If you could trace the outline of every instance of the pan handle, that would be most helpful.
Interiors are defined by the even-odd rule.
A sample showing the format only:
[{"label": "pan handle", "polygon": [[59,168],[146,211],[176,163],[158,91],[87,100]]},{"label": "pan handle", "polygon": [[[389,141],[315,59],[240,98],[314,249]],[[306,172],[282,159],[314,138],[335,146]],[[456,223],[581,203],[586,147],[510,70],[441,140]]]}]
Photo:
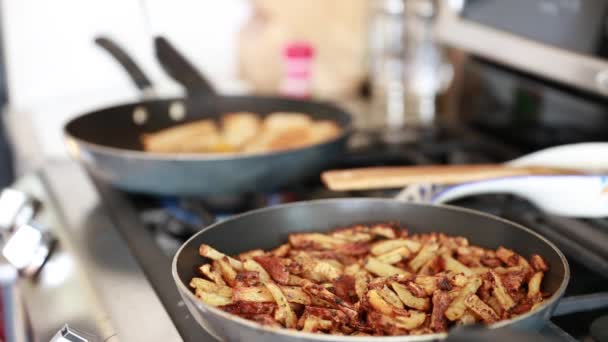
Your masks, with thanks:
[{"label": "pan handle", "polygon": [[164,37],[159,36],[154,39],[156,56],[164,70],[176,81],[186,88],[188,97],[202,96],[215,96],[217,93],[214,88],[194,66]]},{"label": "pan handle", "polygon": [[95,39],[95,43],[111,55],[126,71],[135,85],[141,92],[144,99],[156,98],[152,83],[142,70],[126,52],[126,51],[115,42],[108,37],[100,36]]}]

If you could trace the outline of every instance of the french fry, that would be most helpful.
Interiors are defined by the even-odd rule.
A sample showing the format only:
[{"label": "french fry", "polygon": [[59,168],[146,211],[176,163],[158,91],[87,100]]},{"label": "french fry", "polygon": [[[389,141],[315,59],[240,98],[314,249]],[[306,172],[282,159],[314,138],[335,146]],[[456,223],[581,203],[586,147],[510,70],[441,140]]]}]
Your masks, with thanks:
[{"label": "french fry", "polygon": [[273,256],[280,257],[286,257],[289,253],[291,249],[291,246],[287,243],[288,244],[284,244],[275,249],[270,252]]},{"label": "french fry", "polygon": [[214,283],[201,278],[192,278],[190,283],[190,287],[197,289],[197,288],[204,292],[214,293],[221,296],[228,297],[232,297],[233,293],[233,289],[227,286],[218,285]]},{"label": "french fry", "polygon": [[213,281],[218,285],[225,286],[227,285],[220,274],[220,273],[213,269],[212,269],[210,264],[205,264],[200,267],[199,266],[199,271],[209,279]]},{"label": "french fry", "polygon": [[324,234],[316,233],[310,233],[306,234],[291,234],[289,237],[289,241],[292,247],[297,248],[301,248],[305,249],[308,248],[326,250],[330,250],[335,248],[346,243],[345,241]]},{"label": "french fry", "polygon": [[281,286],[281,290],[287,299],[290,303],[296,303],[304,305],[310,305],[312,302],[310,296],[299,287]]},{"label": "french fry", "polygon": [[465,300],[466,306],[486,323],[490,324],[494,323],[499,320],[499,317],[493,309],[481,300],[478,296],[474,294],[469,294]]},{"label": "french fry", "polygon": [[276,302],[272,296],[268,290],[264,287],[237,287],[234,291],[232,298],[236,302]]},{"label": "french fry", "polygon": [[468,309],[463,315],[457,322],[457,324],[462,325],[468,325],[475,324],[477,321],[477,319],[474,314],[472,314]]},{"label": "french fry", "polygon": [[195,295],[204,303],[208,305],[216,307],[221,306],[232,304],[233,300],[229,297],[222,296],[218,294],[203,291],[199,288],[195,288]]},{"label": "french fry", "polygon": [[430,296],[431,295],[438,289],[437,284],[437,278],[433,276],[427,276],[419,275],[414,278],[414,283],[418,285],[423,288],[426,292],[426,294]]},{"label": "french fry", "polygon": [[528,283],[528,290],[527,297],[532,299],[536,299],[540,297],[541,296],[540,289],[541,284],[543,277],[543,272],[536,272],[530,279]]},{"label": "french fry", "polygon": [[428,310],[430,306],[429,298],[419,298],[415,296],[404,286],[396,282],[391,282],[391,286],[396,293],[398,297],[405,306],[419,310],[424,311]]},{"label": "french fry", "polygon": [[203,243],[199,248],[199,254],[204,257],[211,259],[215,261],[222,259],[225,257],[227,258],[230,264],[235,270],[242,271],[243,267],[241,262],[220,252],[216,250],[210,246]]},{"label": "french fry", "polygon": [[199,253],[212,261],[200,267],[201,277],[192,278],[189,285],[201,301],[229,313],[269,326],[280,328],[286,327],[308,332],[351,336],[421,334],[444,332],[454,326],[477,323],[491,324],[502,319],[509,319],[534,309],[544,302],[541,284],[548,266],[540,256],[532,255],[529,260],[504,247],[492,250],[470,245],[466,238],[449,236],[442,233],[431,233],[408,235],[407,231],[399,231],[390,225],[357,225],[325,234],[314,233],[292,234],[288,243],[268,252],[259,249],[241,253],[234,259],[206,245],[201,246]]},{"label": "french fry", "polygon": [[263,283],[267,283],[271,280],[269,275],[263,267],[258,263],[252,259],[247,259],[243,264],[244,269],[248,271],[258,272],[259,277],[261,282]]},{"label": "french fry", "polygon": [[317,261],[314,265],[311,271],[311,277],[313,280],[321,282],[326,281],[333,281],[340,277],[342,273],[341,269],[340,269],[330,262],[326,261]]},{"label": "french fry", "polygon": [[307,316],[304,321],[303,328],[302,326],[302,331],[307,332],[316,332],[319,330],[327,330],[331,329],[333,325],[331,321],[321,319],[317,317],[313,316]]},{"label": "french fry", "polygon": [[393,227],[386,224],[374,224],[370,229],[370,231],[373,235],[383,237],[387,239],[395,239],[397,236]]},{"label": "french fry", "polygon": [[404,270],[391,265],[380,262],[376,258],[369,257],[366,261],[364,266],[366,270],[375,275],[383,277],[387,277],[398,274],[410,274]]},{"label": "french fry", "polygon": [[423,312],[409,310],[409,316],[395,316],[394,318],[397,323],[396,326],[407,330],[411,330],[416,328],[422,325],[426,319],[426,314]]},{"label": "french fry", "polygon": [[544,272],[548,271],[549,268],[546,262],[540,255],[536,254],[534,254],[533,256],[532,254],[530,262],[534,270],[538,272]]},{"label": "french fry", "polygon": [[454,321],[462,317],[465,312],[466,308],[465,300],[469,294],[474,294],[481,285],[483,280],[476,276],[471,278],[465,286],[459,290],[458,294],[446,310],[445,315],[450,321]]},{"label": "french fry", "polygon": [[470,269],[452,257],[448,254],[444,254],[441,256],[444,261],[446,270],[451,271],[455,273],[460,273],[466,276],[470,276],[474,274],[474,272]]},{"label": "french fry", "polygon": [[429,327],[435,331],[442,332],[447,330],[447,322],[445,313],[449,306],[451,301],[449,294],[446,292],[437,290],[433,293],[432,302],[433,305]]},{"label": "french fry", "polygon": [[418,254],[409,262],[409,265],[412,270],[417,271],[425,264],[436,256],[436,253],[439,249],[439,245],[434,243],[424,244],[420,250]]},{"label": "french fry", "polygon": [[383,263],[389,264],[393,264],[397,263],[403,259],[405,258],[406,259],[410,257],[411,253],[407,247],[400,247],[398,248],[393,250],[387,253],[380,255],[376,257],[377,260]]},{"label": "french fry", "polygon": [[212,263],[217,266],[213,268],[217,268],[222,276],[222,277],[225,281],[225,282],[231,286],[235,286],[236,282],[236,278],[237,274],[235,270],[234,270],[226,257],[222,259],[216,260]]},{"label": "french fry", "polygon": [[378,290],[378,292],[383,299],[390,304],[396,308],[400,309],[404,309],[404,306],[400,299],[398,295],[396,294],[385,285],[384,286],[384,287]]},{"label": "french fry", "polygon": [[370,278],[368,273],[364,271],[360,271],[355,274],[355,291],[359,300],[363,299],[368,289],[369,279]]},{"label": "french fry", "polygon": [[411,252],[415,253],[419,250],[420,246],[419,242],[407,239],[394,239],[392,240],[386,240],[378,242],[372,245],[370,252],[376,256],[388,253],[398,248],[405,247]]},{"label": "french fry", "polygon": [[391,315],[393,312],[393,308],[380,294],[378,290],[371,290],[367,292],[367,298],[372,308],[381,313],[387,315]]},{"label": "french fry", "polygon": [[493,281],[493,287],[494,291],[493,292],[495,296],[504,310],[508,310],[515,306],[515,302],[509,294],[504,286],[500,276],[491,270],[489,273],[492,275]]},{"label": "french fry", "polygon": [[244,260],[258,256],[261,256],[265,254],[266,253],[262,250],[260,249],[256,249],[254,250],[249,251],[239,254],[238,256],[239,260],[243,261]]},{"label": "french fry", "polygon": [[291,308],[286,298],[283,294],[280,288],[274,282],[270,281],[264,284],[276,302],[278,306],[278,308],[275,313],[275,319],[280,322],[284,322],[285,327],[292,329],[296,327],[297,321],[297,317]]}]

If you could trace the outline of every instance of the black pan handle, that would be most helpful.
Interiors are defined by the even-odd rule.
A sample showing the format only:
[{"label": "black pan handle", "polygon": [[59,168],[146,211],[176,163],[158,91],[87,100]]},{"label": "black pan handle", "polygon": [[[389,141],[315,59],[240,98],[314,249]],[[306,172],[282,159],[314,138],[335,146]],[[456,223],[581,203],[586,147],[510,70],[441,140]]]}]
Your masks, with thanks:
[{"label": "black pan handle", "polygon": [[164,37],[156,37],[154,42],[156,56],[164,70],[175,80],[185,87],[189,97],[201,96],[214,96],[218,94],[213,87],[195,67]]},{"label": "black pan handle", "polygon": [[126,52],[126,51],[110,38],[101,36],[95,39],[95,43],[107,52],[123,67],[130,77],[133,82],[142,93],[144,98],[154,97],[153,85],[149,78],[146,76],[142,70]]}]

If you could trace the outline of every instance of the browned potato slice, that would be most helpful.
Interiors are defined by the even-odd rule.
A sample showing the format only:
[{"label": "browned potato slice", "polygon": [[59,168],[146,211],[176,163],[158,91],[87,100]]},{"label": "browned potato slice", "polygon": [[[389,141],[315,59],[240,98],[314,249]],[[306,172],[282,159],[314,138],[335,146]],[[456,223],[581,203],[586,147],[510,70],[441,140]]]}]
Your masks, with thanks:
[{"label": "browned potato slice", "polygon": [[481,300],[478,296],[474,294],[469,294],[465,300],[466,306],[486,323],[491,324],[499,320],[499,317],[493,309]]},{"label": "browned potato slice", "polygon": [[387,264],[381,262],[374,258],[369,257],[366,261],[364,266],[366,270],[375,275],[383,277],[387,277],[398,274],[409,274],[408,272],[400,268]]},{"label": "browned potato slice", "polygon": [[411,253],[407,247],[400,247],[389,252],[378,256],[375,258],[379,261],[383,263],[390,264],[394,264],[399,262],[400,261],[405,258],[406,259],[410,257]]},{"label": "browned potato slice", "polygon": [[214,261],[215,268],[218,269],[223,278],[226,282],[228,284],[233,287],[235,286],[237,273],[232,267],[227,258],[228,257],[223,257],[225,258]]},{"label": "browned potato slice", "polygon": [[384,287],[378,290],[379,293],[382,298],[387,302],[393,306],[399,309],[404,309],[404,306],[399,297],[391,290],[385,285],[384,286]]},{"label": "browned potato slice", "polygon": [[210,264],[205,264],[200,267],[199,268],[200,272],[213,281],[218,285],[226,286],[227,285],[218,271],[214,269],[212,269]]},{"label": "browned potato slice", "polygon": [[367,292],[367,296],[370,304],[372,308],[381,313],[386,315],[390,315],[393,313],[393,309],[391,305],[387,301],[383,299],[378,290],[371,290]]},{"label": "browned potato slice", "polygon": [[419,250],[420,246],[419,242],[407,239],[394,239],[392,240],[387,240],[378,242],[373,244],[370,250],[371,254],[378,256],[392,251],[398,248],[402,247],[406,247],[410,251],[415,253]]},{"label": "browned potato slice", "polygon": [[237,113],[231,113],[223,115],[221,121],[223,130],[222,131],[222,135],[225,141],[230,145],[240,148],[256,137],[261,129],[261,119],[257,114],[248,112],[239,112]]},{"label": "browned potato slice", "polygon": [[199,288],[195,288],[195,295],[204,303],[208,305],[216,307],[221,306],[232,304],[233,300],[229,297],[222,296],[218,294],[206,292],[203,291]]},{"label": "browned potato slice", "polygon": [[156,132],[142,135],[141,140],[145,151],[159,153],[173,153],[196,152],[212,152],[216,147],[222,143],[221,137],[215,123],[211,120],[200,120],[193,122],[179,125]]},{"label": "browned potato slice", "polygon": [[430,308],[430,302],[428,298],[419,298],[415,296],[404,286],[396,282],[391,282],[391,286],[398,296],[399,299],[407,306],[418,310],[425,311]]},{"label": "browned potato slice", "polygon": [[476,276],[471,278],[467,284],[463,288],[459,290],[458,294],[446,310],[445,315],[449,320],[454,321],[462,317],[466,310],[465,300],[470,294],[474,294],[482,284],[482,279]]},{"label": "browned potato slice", "polygon": [[493,282],[494,294],[497,299],[504,310],[508,310],[515,306],[515,302],[514,301],[507,291],[500,277],[494,271],[489,271],[493,278]]},{"label": "browned potato slice", "polygon": [[528,283],[528,290],[527,297],[530,298],[536,299],[540,297],[541,296],[540,289],[543,277],[543,272],[536,272],[530,279]]},{"label": "browned potato slice", "polygon": [[445,269],[451,271],[455,273],[460,273],[466,276],[470,276],[474,274],[474,272],[470,269],[461,263],[457,260],[453,258],[448,254],[443,254],[442,257],[445,263]]},{"label": "browned potato slice", "polygon": [[235,270],[242,271],[243,267],[241,262],[220,252],[216,250],[212,247],[205,244],[202,244],[199,249],[199,254],[204,257],[214,260],[219,260],[225,258],[227,258],[230,264]]},{"label": "browned potato slice", "polygon": [[231,287],[218,285],[217,284],[206,280],[201,278],[192,278],[192,279],[189,285],[193,288],[202,290],[203,292],[214,293],[226,297],[230,297],[233,295],[233,291]]},{"label": "browned potato slice", "polygon": [[420,250],[418,254],[409,262],[409,265],[412,270],[417,271],[425,264],[435,257],[439,249],[439,245],[434,243],[424,244]]},{"label": "browned potato slice", "polygon": [[407,330],[411,330],[416,328],[420,326],[425,322],[426,318],[426,314],[424,312],[409,310],[409,316],[395,316],[395,321],[397,322],[396,326]]}]

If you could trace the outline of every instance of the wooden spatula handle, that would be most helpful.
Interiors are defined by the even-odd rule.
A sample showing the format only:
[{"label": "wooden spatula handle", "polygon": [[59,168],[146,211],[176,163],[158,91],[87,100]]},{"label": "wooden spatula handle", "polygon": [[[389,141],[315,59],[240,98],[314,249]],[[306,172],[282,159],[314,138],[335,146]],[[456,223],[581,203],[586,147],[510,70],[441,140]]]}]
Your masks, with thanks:
[{"label": "wooden spatula handle", "polygon": [[538,175],[573,174],[577,174],[581,172],[565,169],[533,166],[529,167],[514,167],[498,164],[483,164],[479,165],[412,166],[402,167],[374,167],[340,170],[333,170],[324,172],[321,177],[328,189],[340,191],[398,188],[413,184],[430,183],[430,184],[447,185],[481,180],[515,176]]}]

